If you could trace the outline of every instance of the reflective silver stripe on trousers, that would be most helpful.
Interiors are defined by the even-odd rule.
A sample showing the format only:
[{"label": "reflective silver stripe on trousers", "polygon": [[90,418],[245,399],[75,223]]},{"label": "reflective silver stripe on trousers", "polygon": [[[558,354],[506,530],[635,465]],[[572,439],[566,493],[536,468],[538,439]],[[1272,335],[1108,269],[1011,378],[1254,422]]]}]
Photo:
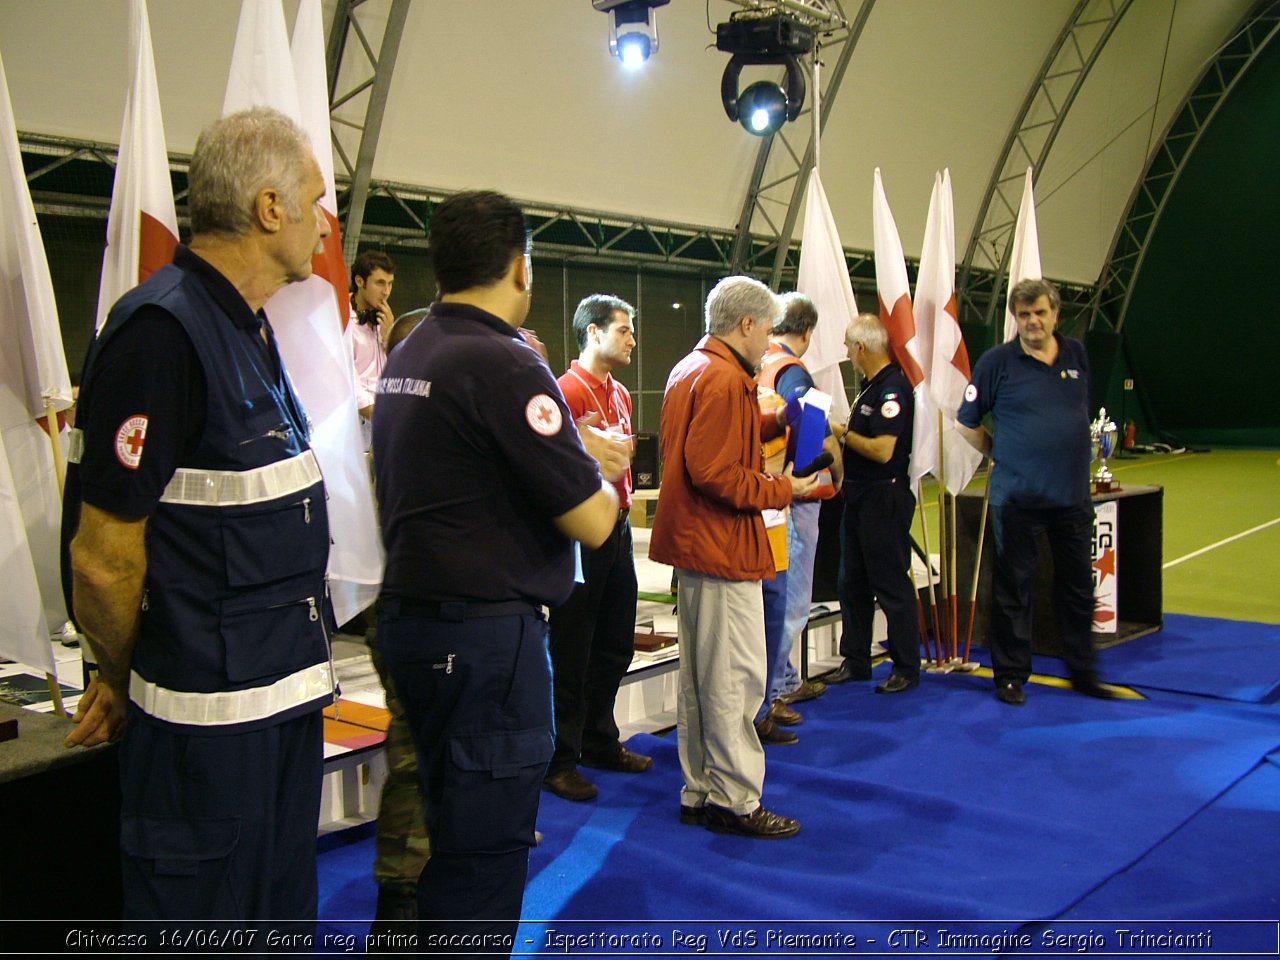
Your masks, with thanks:
[{"label": "reflective silver stripe on trousers", "polygon": [[134,671],[130,678],[130,699],[142,710],[150,716],[173,723],[198,726],[213,726],[235,724],[265,719],[291,708],[333,693],[333,681],[329,662],[322,662],[298,671],[267,686],[234,691],[207,693],[169,690],[147,681]]},{"label": "reflective silver stripe on trousers", "polygon": [[67,431],[68,443],[67,461],[70,463],[80,464],[82,458],[84,446],[83,432],[78,428],[73,427]]},{"label": "reflective silver stripe on trousers", "polygon": [[227,471],[178,468],[159,500],[169,504],[214,506],[234,506],[267,501],[307,489],[323,478],[312,451],[308,449],[289,459],[246,471]]}]

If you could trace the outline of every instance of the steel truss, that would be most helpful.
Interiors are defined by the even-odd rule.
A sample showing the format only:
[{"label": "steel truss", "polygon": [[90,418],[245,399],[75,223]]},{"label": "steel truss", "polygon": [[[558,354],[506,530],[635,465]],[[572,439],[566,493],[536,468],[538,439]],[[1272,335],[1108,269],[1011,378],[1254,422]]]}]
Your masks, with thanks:
[{"label": "steel truss", "polygon": [[1122,330],[1148,247],[1179,178],[1223,102],[1280,31],[1280,0],[1265,0],[1256,5],[1233,30],[1230,38],[1202,73],[1170,123],[1127,204],[1126,213],[1116,233],[1089,306],[1088,329],[1102,325],[1117,333]]},{"label": "steel truss", "polygon": [[[1000,296],[1008,265],[1027,166],[1039,173],[1064,121],[1089,72],[1132,0],[1080,0],[1048,53],[1017,114],[997,160],[979,208],[979,213],[962,263],[957,288],[961,320],[992,326],[1004,308]],[[976,275],[975,271],[985,271],[986,277]]]}]

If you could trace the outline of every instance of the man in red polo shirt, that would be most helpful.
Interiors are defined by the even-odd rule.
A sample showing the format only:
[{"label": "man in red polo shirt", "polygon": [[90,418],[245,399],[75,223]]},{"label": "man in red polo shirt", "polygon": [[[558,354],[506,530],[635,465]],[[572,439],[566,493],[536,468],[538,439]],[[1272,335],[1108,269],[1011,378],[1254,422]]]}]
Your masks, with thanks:
[{"label": "man in red polo shirt", "polygon": [[[577,769],[580,765],[631,773],[641,773],[651,768],[652,758],[634,753],[620,743],[613,707],[619,686],[632,660],[637,600],[637,583],[628,510],[631,501],[632,477],[629,468],[615,484],[621,509],[613,531],[603,545],[593,550],[582,547],[583,583],[577,585],[568,601],[550,612],[550,650],[554,672],[555,752],[544,779],[544,788],[567,800],[584,801],[596,798],[599,788]],[[628,390],[612,376],[612,370],[629,364],[636,344],[635,308],[619,298],[597,293],[581,301],[572,322],[581,356],[558,381],[574,419],[623,436],[631,436],[632,402]]]}]

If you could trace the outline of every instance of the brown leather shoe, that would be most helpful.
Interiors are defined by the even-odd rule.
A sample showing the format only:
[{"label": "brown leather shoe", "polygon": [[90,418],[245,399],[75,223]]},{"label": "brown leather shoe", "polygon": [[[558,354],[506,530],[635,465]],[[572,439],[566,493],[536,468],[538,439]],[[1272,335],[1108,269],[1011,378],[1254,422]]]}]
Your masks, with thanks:
[{"label": "brown leather shoe", "polygon": [[777,699],[788,705],[814,699],[826,693],[827,685],[819,680],[804,680],[796,690],[781,695]]},{"label": "brown leather shoe", "polygon": [[630,773],[638,773],[648,771],[654,765],[651,757],[630,751],[619,742],[613,749],[600,753],[583,753],[580,762],[587,767]]},{"label": "brown leather shoe", "polygon": [[705,824],[705,812],[706,808],[703,806],[690,806],[681,804],[679,817],[681,824],[701,826]]},{"label": "brown leather shoe", "polygon": [[768,715],[775,723],[787,726],[794,726],[803,722],[803,716],[780,700],[775,700]]},{"label": "brown leather shoe", "polygon": [[769,839],[790,837],[801,831],[798,820],[773,813],[760,806],[749,815],[737,815],[731,810],[707,803],[704,809],[705,824],[710,831],[721,833],[730,833],[754,838]]},{"label": "brown leather shoe", "polygon": [[797,743],[799,739],[797,735],[778,726],[767,714],[764,719],[755,723],[756,732],[762,744],[780,744],[785,745]]},{"label": "brown leather shoe", "polygon": [[543,788],[564,799],[572,801],[585,801],[597,798],[598,788],[574,767],[570,767],[545,775],[543,782]]}]

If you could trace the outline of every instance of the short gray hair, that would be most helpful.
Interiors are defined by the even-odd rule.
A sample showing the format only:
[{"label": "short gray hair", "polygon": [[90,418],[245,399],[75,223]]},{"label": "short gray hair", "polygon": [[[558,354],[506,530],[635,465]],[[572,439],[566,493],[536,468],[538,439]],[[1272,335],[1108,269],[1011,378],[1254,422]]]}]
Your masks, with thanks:
[{"label": "short gray hair", "polygon": [[313,155],[307,134],[297,123],[279,111],[265,107],[256,107],[221,118],[200,133],[188,172],[188,206],[193,234],[213,234],[233,238],[248,234],[254,222],[256,197],[263,188],[279,190],[290,219],[298,223],[303,217],[302,189],[310,170]]},{"label": "short gray hair", "polygon": [[872,353],[888,353],[889,341],[888,333],[881,320],[876,314],[866,313],[860,313],[848,323],[845,335],[846,343],[850,346],[860,342]]},{"label": "short gray hair", "polygon": [[753,278],[745,276],[730,276],[719,281],[708,294],[705,309],[706,332],[720,337],[733,331],[744,317],[751,317],[766,324],[771,330],[782,311],[777,297],[766,285]]},{"label": "short gray hair", "polygon": [[1056,285],[1042,278],[1024,278],[1014,285],[1010,293],[1009,302],[1011,307],[1015,308],[1019,305],[1032,305],[1042,296],[1048,296],[1051,306],[1055,311],[1060,310],[1061,302],[1060,293]]}]

